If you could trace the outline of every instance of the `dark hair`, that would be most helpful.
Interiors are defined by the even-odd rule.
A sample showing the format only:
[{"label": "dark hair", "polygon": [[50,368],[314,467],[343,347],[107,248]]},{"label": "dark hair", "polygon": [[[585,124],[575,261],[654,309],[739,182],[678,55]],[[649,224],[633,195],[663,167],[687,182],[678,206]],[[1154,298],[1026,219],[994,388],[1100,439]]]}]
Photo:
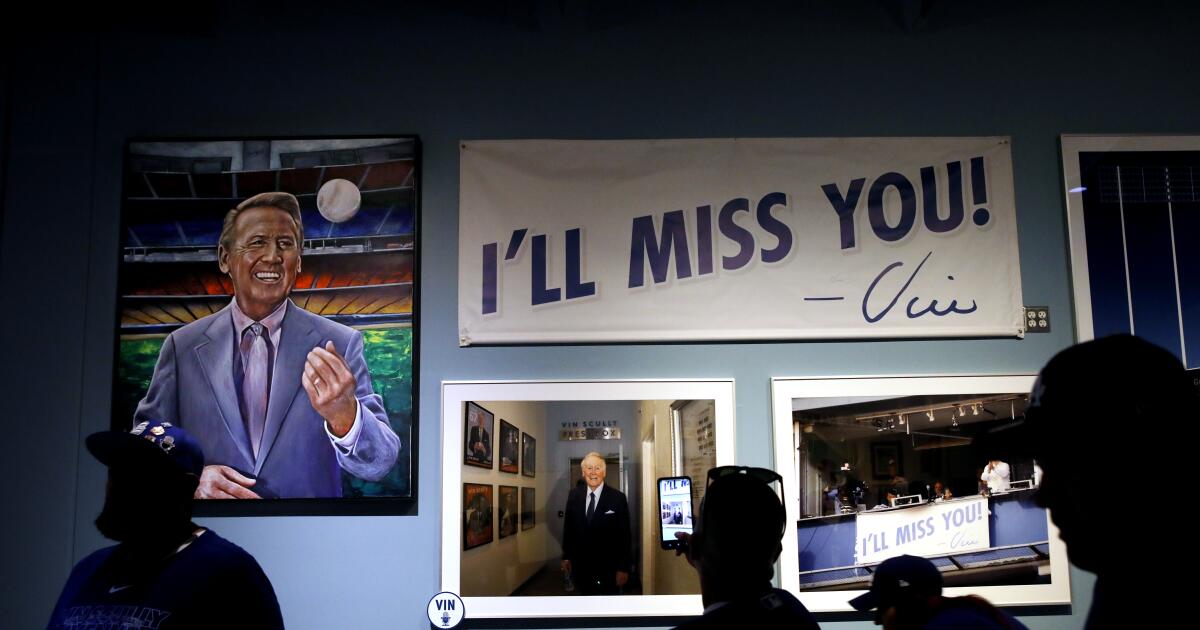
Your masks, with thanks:
[{"label": "dark hair", "polygon": [[[1188,421],[1196,419],[1196,402],[1182,364],[1173,354],[1144,340],[1128,335],[1115,335],[1075,345],[1060,352],[1043,368],[1031,397],[1027,420],[1031,428],[1028,446],[1044,467],[1048,460],[1071,466],[1111,447],[1114,428],[1125,426],[1147,429],[1152,423],[1179,423],[1181,429],[1189,432]],[[1166,452],[1181,454],[1186,440],[1165,440]],[[1173,455],[1165,458],[1168,465],[1177,463]]]},{"label": "dark hair", "polygon": [[708,487],[702,504],[698,532],[703,538],[701,548],[701,561],[713,569],[730,576],[738,576],[748,586],[771,580],[774,572],[774,563],[781,550],[780,543],[786,524],[786,514],[783,505],[773,489],[761,480],[747,475],[729,475],[716,480]]}]

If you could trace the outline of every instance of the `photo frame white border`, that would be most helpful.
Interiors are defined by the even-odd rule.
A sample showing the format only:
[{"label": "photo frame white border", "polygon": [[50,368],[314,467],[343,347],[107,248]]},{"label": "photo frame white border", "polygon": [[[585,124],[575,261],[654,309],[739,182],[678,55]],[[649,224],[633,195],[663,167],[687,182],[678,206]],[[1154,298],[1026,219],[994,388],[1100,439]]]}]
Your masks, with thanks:
[{"label": "photo frame white border", "polygon": [[1060,136],[1064,186],[1063,190],[1066,201],[1076,333],[1076,342],[1082,342],[1094,339],[1090,285],[1084,224],[1082,194],[1082,180],[1079,168],[1079,153],[1084,152],[1132,151],[1200,151],[1200,135],[1086,135],[1064,134]]},{"label": "photo frame white border", "polygon": [[[441,389],[442,437],[442,486],[440,590],[459,593],[461,582],[461,500],[462,462],[458,451],[463,439],[461,417],[463,404],[468,401],[579,401],[602,400],[713,400],[717,437],[715,445],[717,466],[735,464],[736,430],[734,388],[734,379],[653,379],[646,380],[492,381],[443,381]],[[567,597],[510,596],[502,597],[462,597],[470,618],[555,618],[685,616],[700,615],[703,610],[701,595],[666,595]]]},{"label": "photo frame white border", "polygon": [[[793,430],[792,400],[796,398],[829,398],[871,396],[901,396],[931,394],[979,394],[1028,392],[1037,375],[1024,375],[955,375],[812,377],[773,378],[771,382],[776,469],[784,478],[788,523],[793,524],[800,518]],[[978,595],[997,605],[1058,605],[1070,603],[1069,569],[1065,546],[1048,514],[1051,584],[946,588],[947,596]],[[799,571],[796,526],[786,527],[779,567],[781,587],[796,595],[811,612],[840,612],[853,611],[848,601],[866,591],[861,590],[802,592],[799,587]]]}]

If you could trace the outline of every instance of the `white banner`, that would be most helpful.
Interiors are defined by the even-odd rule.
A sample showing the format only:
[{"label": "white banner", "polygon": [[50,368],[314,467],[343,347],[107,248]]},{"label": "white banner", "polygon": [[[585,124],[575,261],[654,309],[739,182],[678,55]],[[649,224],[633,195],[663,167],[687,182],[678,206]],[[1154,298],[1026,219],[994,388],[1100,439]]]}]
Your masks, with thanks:
[{"label": "white banner", "polygon": [[1007,138],[904,138],[575,141],[474,141],[461,144],[459,303],[460,344],[490,343],[970,336],[1021,336],[1023,323],[1010,146]]},{"label": "white banner", "polygon": [[982,550],[990,547],[990,533],[988,523],[988,498],[981,496],[928,504],[920,506],[881,511],[858,513],[856,520],[856,564],[872,564],[903,554],[928,556]]}]

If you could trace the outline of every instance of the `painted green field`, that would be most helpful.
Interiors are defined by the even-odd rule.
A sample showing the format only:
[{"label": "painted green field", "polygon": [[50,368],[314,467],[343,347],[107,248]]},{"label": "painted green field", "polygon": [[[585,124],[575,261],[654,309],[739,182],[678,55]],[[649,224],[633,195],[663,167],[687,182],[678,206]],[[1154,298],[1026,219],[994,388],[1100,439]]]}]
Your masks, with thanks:
[{"label": "painted green field", "polygon": [[[363,329],[364,353],[375,392],[382,396],[392,427],[401,438],[402,446],[396,467],[380,482],[368,482],[343,474],[343,494],[348,497],[407,496],[411,494],[412,401],[413,383],[412,329],[408,327],[388,327],[373,329]],[[113,417],[121,420],[121,427],[131,423],[136,406],[148,387],[164,337],[120,340],[113,400]]]}]

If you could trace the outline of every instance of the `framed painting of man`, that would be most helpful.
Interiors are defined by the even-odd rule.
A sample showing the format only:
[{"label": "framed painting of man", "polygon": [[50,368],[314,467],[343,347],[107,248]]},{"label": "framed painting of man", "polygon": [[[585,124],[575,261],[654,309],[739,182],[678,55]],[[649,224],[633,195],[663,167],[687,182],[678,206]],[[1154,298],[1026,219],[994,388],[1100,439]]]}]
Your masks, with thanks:
[{"label": "framed painting of man", "polygon": [[112,426],[126,431],[147,420],[170,421],[195,437],[206,454],[196,510],[202,515],[327,514],[415,514],[417,457],[416,392],[418,287],[419,143],[415,136],[360,138],[244,138],[201,140],[139,140],[128,143],[124,172]]},{"label": "framed painting of man", "polygon": [[520,432],[517,427],[502,419],[500,425],[499,443],[498,447],[500,455],[499,460],[499,470],[508,473],[518,474],[518,464],[520,448]]}]

